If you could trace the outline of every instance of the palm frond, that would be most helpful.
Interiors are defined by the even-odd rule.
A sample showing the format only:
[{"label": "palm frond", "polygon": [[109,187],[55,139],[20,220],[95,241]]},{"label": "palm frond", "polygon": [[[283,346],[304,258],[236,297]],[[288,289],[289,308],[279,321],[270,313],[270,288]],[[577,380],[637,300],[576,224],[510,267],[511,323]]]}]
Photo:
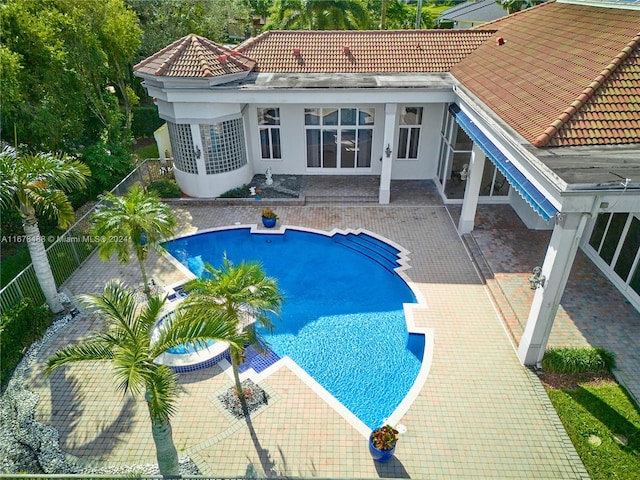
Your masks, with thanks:
[{"label": "palm frond", "polygon": [[112,360],[114,356],[112,345],[98,340],[75,345],[68,345],[55,353],[47,360],[46,375],[48,375],[61,366],[71,363],[83,361],[99,361]]},{"label": "palm frond", "polygon": [[170,417],[175,414],[177,401],[180,391],[176,375],[171,369],[164,365],[156,365],[147,371],[146,384],[146,392],[145,397],[149,405],[149,409],[153,423],[163,423],[168,421]]},{"label": "palm frond", "polygon": [[194,311],[189,308],[181,309],[179,313],[165,320],[158,337],[152,345],[151,355],[156,357],[174,347],[187,343],[192,343],[204,346],[207,341],[221,341],[229,343],[232,347],[243,347],[246,340],[244,333],[239,330],[236,323],[225,312],[219,311],[212,312],[206,310]]}]

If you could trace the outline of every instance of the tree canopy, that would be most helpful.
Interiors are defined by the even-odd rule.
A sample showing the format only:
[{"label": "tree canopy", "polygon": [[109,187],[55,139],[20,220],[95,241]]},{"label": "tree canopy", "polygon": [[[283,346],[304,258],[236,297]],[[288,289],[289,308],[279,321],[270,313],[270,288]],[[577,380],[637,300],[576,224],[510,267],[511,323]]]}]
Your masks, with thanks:
[{"label": "tree canopy", "polygon": [[106,132],[108,139],[115,139],[128,134],[131,101],[130,94],[130,65],[139,49],[142,31],[135,13],[126,7],[123,0],[54,0],[47,2],[36,2],[21,0],[7,0],[1,7],[0,34],[3,39],[0,55],[2,98],[1,107],[3,140],[28,145],[34,149],[72,151],[83,144],[92,143]]}]

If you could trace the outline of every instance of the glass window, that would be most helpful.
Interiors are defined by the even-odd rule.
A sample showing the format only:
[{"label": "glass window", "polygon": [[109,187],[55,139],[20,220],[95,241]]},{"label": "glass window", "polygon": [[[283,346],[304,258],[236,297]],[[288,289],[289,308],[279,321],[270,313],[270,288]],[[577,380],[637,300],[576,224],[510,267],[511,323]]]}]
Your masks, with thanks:
[{"label": "glass window", "polygon": [[323,115],[322,114],[323,121],[323,125],[338,125],[338,109],[326,108],[322,109]]},{"label": "glass window", "polygon": [[270,158],[271,154],[271,146],[269,129],[260,129],[261,153],[261,158]]},{"label": "glass window", "polygon": [[176,124],[171,122],[167,122],[169,136],[173,154],[174,167],[181,171],[194,174],[198,174],[197,161],[195,154],[194,146],[190,124]]},{"label": "glass window", "polygon": [[400,125],[422,125],[422,117],[423,107],[402,107],[400,115]]},{"label": "glass window", "polygon": [[238,118],[213,124],[201,124],[200,129],[206,172],[208,174],[216,174],[236,170],[246,165],[247,159],[245,143],[243,122],[242,118]]},{"label": "glass window", "polygon": [[261,148],[261,159],[281,159],[280,136],[280,117],[279,108],[271,107],[273,108],[257,108],[258,123],[262,128],[259,129]]},{"label": "glass window", "polygon": [[605,237],[600,253],[601,258],[608,264],[610,265],[612,261],[625,224],[628,216],[626,213],[615,213],[612,218]]},{"label": "glass window", "polygon": [[610,213],[604,213],[598,215],[590,238],[588,243],[597,251],[599,251],[602,240],[611,215]]},{"label": "glass window", "polygon": [[[375,109],[371,108],[364,109],[352,108],[305,108],[305,121],[307,148],[307,168],[336,168],[347,169],[371,167],[372,142]],[[334,128],[322,128],[319,124],[320,118],[322,125],[336,126]],[[272,138],[272,144],[276,141]]]},{"label": "glass window", "polygon": [[355,167],[356,151],[356,130],[342,130],[341,139],[341,168],[351,168]]},{"label": "glass window", "polygon": [[375,109],[371,108],[365,108],[363,109],[359,109],[359,120],[358,125],[373,125],[375,117]]},{"label": "glass window", "polygon": [[338,149],[337,146],[337,130],[323,130],[322,133],[323,144],[322,145],[322,164],[323,168],[336,168],[337,166]]},{"label": "glass window", "polygon": [[321,146],[320,135],[321,131],[318,129],[307,129],[306,132],[307,158],[307,167],[321,167]]},{"label": "glass window", "polygon": [[472,139],[468,136],[466,132],[458,125],[455,141],[454,148],[456,150],[462,150],[469,151],[472,149],[473,143]]},{"label": "glass window", "polygon": [[373,132],[372,129],[359,129],[358,132],[357,164],[357,167],[371,167],[372,136]]},{"label": "glass window", "polygon": [[320,125],[320,110],[322,109],[316,108],[305,108],[305,125]]},{"label": "glass window", "polygon": [[614,270],[626,283],[627,278],[636,259],[640,245],[640,221],[637,217],[632,217],[626,236],[619,253]]},{"label": "glass window", "polygon": [[418,157],[420,132],[422,120],[423,107],[402,107],[400,114],[400,125],[398,133],[398,138],[397,159],[417,159]]},{"label": "glass window", "polygon": [[341,125],[356,125],[356,117],[357,109],[353,108],[344,108],[340,110],[341,114]]},{"label": "glass window", "polygon": [[257,108],[258,122],[259,125],[280,125],[280,119],[279,108]]}]

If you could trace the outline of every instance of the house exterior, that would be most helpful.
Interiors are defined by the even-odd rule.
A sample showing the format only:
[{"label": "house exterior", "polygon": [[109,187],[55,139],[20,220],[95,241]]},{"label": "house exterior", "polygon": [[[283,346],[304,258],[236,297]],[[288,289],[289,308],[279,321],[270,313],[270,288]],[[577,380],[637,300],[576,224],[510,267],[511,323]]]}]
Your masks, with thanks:
[{"label": "house exterior", "polygon": [[274,174],[371,175],[380,177],[379,203],[389,203],[392,179],[433,179],[446,203],[461,203],[460,234],[472,232],[477,203],[509,203],[530,229],[553,229],[530,314],[518,351],[521,361],[528,365],[540,363],[578,246],[582,248],[638,310],[640,305],[640,2],[615,2],[615,6],[557,0],[534,7],[469,30],[397,31],[301,31],[266,32],[231,49],[194,35],[183,37],[133,68],[158,106],[160,116],[167,121],[176,179],[186,195],[209,198],[249,182],[255,174],[271,169]]},{"label": "house exterior", "polygon": [[442,12],[436,22],[441,25],[446,22],[452,22],[454,29],[466,29],[478,26],[491,21],[504,17],[508,14],[506,10],[494,0],[477,0],[473,1],[468,1],[457,5]]}]

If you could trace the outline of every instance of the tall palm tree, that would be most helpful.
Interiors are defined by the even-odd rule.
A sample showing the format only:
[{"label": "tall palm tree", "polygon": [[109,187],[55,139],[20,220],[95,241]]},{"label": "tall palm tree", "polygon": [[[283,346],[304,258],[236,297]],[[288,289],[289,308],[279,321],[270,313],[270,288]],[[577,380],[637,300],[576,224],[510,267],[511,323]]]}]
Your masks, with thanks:
[{"label": "tall palm tree", "polygon": [[143,305],[138,304],[135,292],[118,282],[112,281],[106,285],[102,296],[83,296],[80,301],[89,309],[105,320],[105,330],[77,344],[69,345],[59,350],[48,359],[46,371],[48,375],[58,368],[69,363],[84,361],[105,361],[111,363],[115,371],[116,389],[125,393],[129,392],[137,398],[143,391],[148,407],[159,468],[162,475],[178,475],[178,455],[172,436],[170,417],[175,413],[179,390],[177,374],[168,367],[154,362],[157,357],[169,349],[185,343],[202,343],[208,340],[222,340],[234,345],[241,345],[244,339],[237,331],[233,323],[224,317],[224,312],[213,312],[205,319],[186,319],[178,315],[164,319],[161,329],[156,329],[166,299],[153,294]]},{"label": "tall palm tree", "polygon": [[279,290],[275,278],[267,277],[259,262],[243,262],[234,266],[225,254],[221,268],[217,269],[209,264],[205,264],[203,277],[188,282],[183,289],[190,294],[181,305],[187,318],[203,321],[214,315],[222,313],[231,323],[231,327],[236,329],[244,338],[243,345],[230,345],[230,354],[237,395],[240,399],[244,399],[239,376],[238,368],[243,358],[247,344],[254,344],[260,340],[256,327],[256,323],[270,332],[274,326],[268,313],[279,316],[283,298]]},{"label": "tall palm tree", "polygon": [[367,8],[363,0],[277,0],[271,7],[269,20],[265,28],[288,29],[321,30],[352,30],[367,29],[369,25],[369,17]]},{"label": "tall palm tree", "polygon": [[21,217],[28,247],[35,273],[48,305],[54,314],[61,312],[63,307],[58,297],[56,283],[45,251],[44,244],[38,225],[38,216],[42,215],[57,219],[60,228],[67,228],[74,220],[73,207],[65,192],[85,189],[91,172],[86,165],[62,153],[19,154],[13,147],[5,146],[0,154],[0,208],[16,208]]},{"label": "tall palm tree", "polygon": [[135,254],[139,264],[142,276],[144,292],[149,297],[150,291],[144,262],[148,256],[149,246],[160,253],[164,251],[161,241],[173,235],[176,224],[176,220],[168,206],[162,203],[156,195],[145,191],[140,184],[135,184],[124,196],[118,197],[108,191],[103,196],[103,204],[97,208],[91,218],[92,228],[92,233],[99,241],[99,254],[103,260],[108,259],[112,254],[116,253],[120,262],[124,264],[128,263],[132,248]]}]

